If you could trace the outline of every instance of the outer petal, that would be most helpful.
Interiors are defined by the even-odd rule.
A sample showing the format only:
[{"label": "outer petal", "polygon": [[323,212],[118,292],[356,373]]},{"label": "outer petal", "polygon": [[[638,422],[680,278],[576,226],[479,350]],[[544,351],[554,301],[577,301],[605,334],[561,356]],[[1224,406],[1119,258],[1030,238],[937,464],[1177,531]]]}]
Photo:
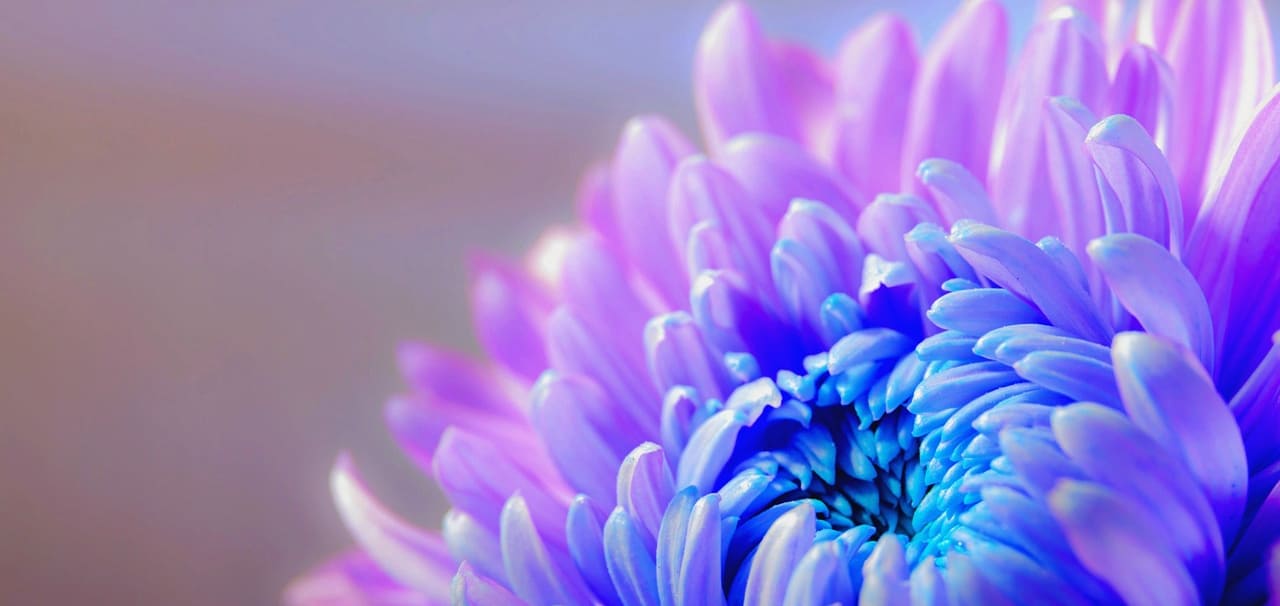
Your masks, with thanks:
[{"label": "outer petal", "polygon": [[517,606],[526,604],[499,583],[475,571],[469,563],[463,562],[453,580],[451,586],[451,593],[452,603],[456,606]]},{"label": "outer petal", "polygon": [[1182,452],[1189,467],[1213,505],[1224,537],[1233,537],[1240,523],[1248,485],[1248,466],[1238,427],[1205,371],[1190,352],[1162,338],[1143,333],[1120,333],[1112,343],[1112,352],[1118,382],[1125,409],[1136,424],[1171,452]]},{"label": "outer petal", "polygon": [[1175,77],[1174,99],[1177,112],[1170,155],[1171,164],[1180,182],[1185,216],[1195,216],[1206,191],[1214,180],[1214,173],[1231,153],[1231,146],[1248,123],[1257,103],[1263,99],[1274,82],[1273,52],[1266,14],[1259,0],[1191,0],[1179,2],[1144,0],[1139,15],[1139,40],[1153,46],[1168,58]]},{"label": "outer petal", "polygon": [[687,288],[687,281],[681,273],[670,271],[677,259],[677,251],[667,240],[653,236],[663,232],[665,213],[661,210],[672,171],[682,158],[693,153],[694,148],[675,127],[658,117],[636,118],[627,125],[614,156],[611,178],[612,195],[616,205],[616,213],[623,246],[628,258],[640,272],[662,294],[668,305],[678,305],[683,299],[683,293]]},{"label": "outer petal", "polygon": [[564,562],[557,561],[548,550],[539,534],[534,528],[529,508],[518,492],[508,500],[503,508],[501,519],[501,548],[509,586],[518,596],[534,606],[550,606],[558,604],[589,604],[590,595],[576,569]]},{"label": "outer petal", "polygon": [[1280,93],[1279,89],[1262,108],[1241,141],[1225,177],[1197,220],[1187,249],[1187,263],[1206,293],[1214,320],[1220,359],[1218,383],[1223,393],[1232,394],[1243,383],[1269,347],[1268,339],[1280,326],[1280,273],[1275,262],[1280,256],[1280,212],[1276,211],[1276,197],[1280,187]]},{"label": "outer petal", "polygon": [[899,16],[881,14],[871,18],[843,42],[836,60],[837,132],[832,161],[858,190],[871,195],[898,191],[902,149],[917,61],[916,51],[909,24]]},{"label": "outer petal", "polygon": [[1147,332],[1159,335],[1181,344],[1196,354],[1204,368],[1211,371],[1214,363],[1212,320],[1203,294],[1188,270],[1163,248],[1151,240],[1132,234],[1117,234],[1096,240],[1089,245],[1088,253],[1104,276],[1112,291]]},{"label": "outer petal", "polygon": [[336,558],[289,584],[284,593],[283,602],[288,606],[431,606],[445,603],[447,597],[436,594],[430,597],[400,584],[386,574],[381,566],[362,551],[353,551]]},{"label": "outer petal", "polygon": [[1169,151],[1174,118],[1173,89],[1173,73],[1160,54],[1148,46],[1136,44],[1126,49],[1117,68],[1109,96],[1111,103],[1107,109],[1108,113],[1128,115],[1136,119],[1151,136],[1162,151]]},{"label": "outer petal", "polygon": [[1001,4],[993,0],[983,0],[965,4],[936,37],[922,63],[913,93],[903,150],[901,174],[902,188],[911,187],[917,167],[925,158],[947,158],[960,164],[973,174],[986,176],[995,114],[1006,72],[1007,26],[1005,13]]},{"label": "outer petal", "polygon": [[743,2],[728,2],[716,12],[702,34],[695,64],[695,95],[700,121],[709,147],[715,149],[735,135],[746,132],[765,132],[795,139],[800,134],[791,103],[769,45],[755,16]]},{"label": "outer petal", "polygon": [[519,270],[495,259],[478,256],[472,263],[470,293],[476,333],[489,356],[514,373],[531,381],[546,367],[544,340],[546,319],[552,308],[551,297],[544,287]]},{"label": "outer petal", "polygon": [[441,537],[413,527],[383,507],[365,488],[348,456],[344,455],[339,458],[331,474],[331,490],[337,509],[348,529],[369,555],[390,576],[406,586],[443,601],[455,565]]},{"label": "outer petal", "polygon": [[1053,182],[1053,163],[1064,151],[1049,150],[1046,146],[1045,135],[1048,117],[1045,112],[1044,99],[1057,96],[1073,97],[1089,110],[1099,110],[1108,85],[1105,61],[1095,27],[1085,16],[1067,6],[1036,26],[1029,37],[1012,79],[1006,84],[993,137],[989,180],[994,203],[1010,228],[1034,239],[1058,233],[1072,217],[1064,211],[1072,200],[1048,199],[1043,195],[1044,184]]},{"label": "outer petal", "polygon": [[1062,526],[1075,553],[1089,570],[1109,583],[1127,604],[1134,606],[1190,605],[1199,603],[1196,589],[1185,568],[1176,560],[1163,532],[1149,516],[1132,503],[1097,485],[1073,480],[1062,480],[1049,496],[1049,507]]}]

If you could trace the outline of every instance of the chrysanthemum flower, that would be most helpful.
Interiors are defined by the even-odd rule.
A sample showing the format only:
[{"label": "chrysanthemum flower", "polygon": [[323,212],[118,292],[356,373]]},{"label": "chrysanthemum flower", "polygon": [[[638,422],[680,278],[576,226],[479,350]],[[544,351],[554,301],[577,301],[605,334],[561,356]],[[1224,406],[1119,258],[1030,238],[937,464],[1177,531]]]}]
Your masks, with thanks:
[{"label": "chrysanthemum flower", "polygon": [[389,403],[386,419],[407,453],[440,483],[453,505],[439,533],[413,528],[377,504],[344,456],[331,475],[334,501],[360,547],[295,583],[286,595],[292,603],[705,605],[948,604],[1255,604],[1267,599],[1280,523],[1280,236],[1280,98],[1273,90],[1272,42],[1257,0],[1143,1],[1130,27],[1117,2],[1050,2],[1009,70],[1006,17],[997,1],[966,3],[921,54],[904,20],[882,15],[851,33],[833,59],[765,36],[745,5],[728,4],[714,15],[699,46],[694,86],[705,151],[658,117],[637,118],[626,127],[613,158],[587,174],[580,193],[581,224],[552,231],[522,265],[477,259],[472,290],[478,334],[490,358],[482,362],[416,344],[400,352],[410,393]]}]

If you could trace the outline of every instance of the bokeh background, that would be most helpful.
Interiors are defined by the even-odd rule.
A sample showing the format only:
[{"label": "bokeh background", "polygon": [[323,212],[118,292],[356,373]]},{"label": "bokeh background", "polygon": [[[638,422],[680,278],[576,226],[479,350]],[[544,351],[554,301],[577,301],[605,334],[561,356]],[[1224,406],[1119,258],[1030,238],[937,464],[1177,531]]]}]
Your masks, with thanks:
[{"label": "bokeh background", "polygon": [[[0,602],[7,604],[272,604],[289,578],[349,543],[327,495],[327,470],[339,449],[350,449],[376,492],[412,521],[436,526],[443,510],[439,495],[394,448],[380,421],[383,399],[400,388],[392,359],[396,343],[414,338],[473,352],[463,260],[470,249],[519,254],[545,225],[570,218],[572,193],[581,167],[610,151],[624,119],[638,113],[661,112],[694,134],[690,77],[696,37],[715,5],[705,2],[453,2],[406,0],[165,2],[160,0],[61,3],[7,0],[0,11],[0,519]],[[926,40],[955,1],[755,2],[767,30],[832,51],[847,28],[886,5],[908,14]],[[1017,38],[1027,30],[1032,2],[1008,0]]]}]

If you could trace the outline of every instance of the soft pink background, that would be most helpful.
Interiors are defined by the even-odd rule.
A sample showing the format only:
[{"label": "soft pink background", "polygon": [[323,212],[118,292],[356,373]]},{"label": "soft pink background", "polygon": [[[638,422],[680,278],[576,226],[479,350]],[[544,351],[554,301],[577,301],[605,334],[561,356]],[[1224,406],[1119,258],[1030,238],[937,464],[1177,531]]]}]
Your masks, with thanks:
[{"label": "soft pink background", "polygon": [[[516,253],[531,244],[541,226],[568,218],[578,170],[607,151],[626,116],[662,111],[692,132],[691,61],[697,35],[714,5],[671,1],[639,3],[444,3],[401,0],[176,3],[153,0],[61,3],[19,0],[0,10],[0,518],[0,602],[7,604],[269,604],[292,575],[348,544],[327,496],[327,469],[339,449],[351,449],[374,488],[409,519],[435,526],[442,512],[439,494],[395,450],[381,425],[381,403],[398,385],[391,358],[400,339],[424,339],[474,351],[465,299],[464,253],[477,247]],[[766,28],[832,49],[842,32],[871,11],[892,4],[910,13],[922,36],[932,32],[952,1],[882,1],[760,5]],[[1015,31],[1025,31],[1029,8],[1014,1]]]}]

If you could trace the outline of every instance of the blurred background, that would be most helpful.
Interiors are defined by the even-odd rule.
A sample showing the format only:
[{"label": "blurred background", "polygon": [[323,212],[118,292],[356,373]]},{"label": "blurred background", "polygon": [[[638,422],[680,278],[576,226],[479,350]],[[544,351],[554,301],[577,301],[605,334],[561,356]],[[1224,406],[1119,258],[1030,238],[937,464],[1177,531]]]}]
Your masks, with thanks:
[{"label": "blurred background", "polygon": [[[337,0],[183,3],[143,0],[66,3],[8,0],[0,14],[0,517],[0,602],[7,604],[272,604],[291,577],[349,544],[327,494],[327,471],[339,449],[350,449],[375,491],[412,521],[435,527],[444,511],[437,491],[396,451],[382,425],[382,403],[400,388],[392,360],[396,343],[415,338],[473,352],[463,259],[474,248],[519,255],[548,223],[569,220],[578,171],[611,149],[624,119],[636,113],[661,112],[694,134],[690,77],[696,37],[715,5],[707,2],[533,3]],[[831,51],[851,25],[890,4],[910,16],[923,40],[933,34],[954,0],[755,3],[767,30]],[[1017,38],[1026,32],[1032,3],[1009,0]]]}]

